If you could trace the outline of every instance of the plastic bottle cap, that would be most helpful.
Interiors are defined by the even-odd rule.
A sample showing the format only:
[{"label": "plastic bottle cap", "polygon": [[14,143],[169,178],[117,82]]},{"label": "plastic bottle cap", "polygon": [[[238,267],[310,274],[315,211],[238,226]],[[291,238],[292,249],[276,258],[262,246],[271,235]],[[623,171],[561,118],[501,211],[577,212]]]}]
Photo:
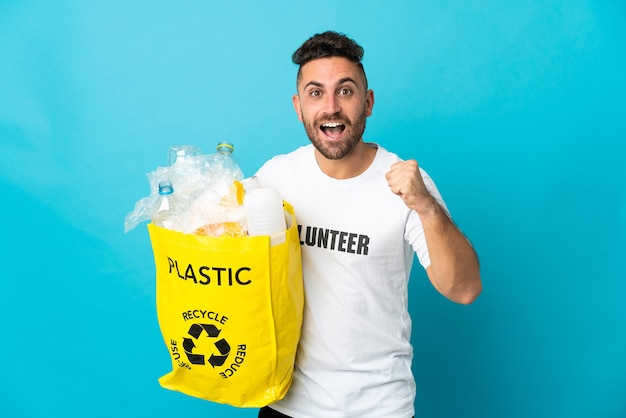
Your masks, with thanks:
[{"label": "plastic bottle cap", "polygon": [[171,181],[163,181],[159,182],[159,194],[163,195],[166,194],[172,194],[174,190]]},{"label": "plastic bottle cap", "polygon": [[217,152],[222,153],[233,153],[234,151],[234,147],[231,143],[227,142],[219,142],[217,146]]}]

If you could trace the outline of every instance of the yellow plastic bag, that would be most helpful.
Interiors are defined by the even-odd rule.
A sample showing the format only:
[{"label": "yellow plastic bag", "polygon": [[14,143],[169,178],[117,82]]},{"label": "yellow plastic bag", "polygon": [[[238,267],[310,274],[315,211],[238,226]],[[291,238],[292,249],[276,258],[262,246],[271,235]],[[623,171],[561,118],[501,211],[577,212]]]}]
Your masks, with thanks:
[{"label": "yellow plastic bag", "polygon": [[300,335],[304,300],[299,236],[292,206],[284,202],[286,217],[292,219],[284,237],[272,236],[272,245],[268,236],[228,238],[219,238],[185,234],[161,228],[152,224],[148,225],[156,266],[156,298],[159,326],[172,360],[172,371],[159,379],[161,386],[195,397],[239,407],[261,407],[280,399],[285,395],[291,383],[297,345]]}]

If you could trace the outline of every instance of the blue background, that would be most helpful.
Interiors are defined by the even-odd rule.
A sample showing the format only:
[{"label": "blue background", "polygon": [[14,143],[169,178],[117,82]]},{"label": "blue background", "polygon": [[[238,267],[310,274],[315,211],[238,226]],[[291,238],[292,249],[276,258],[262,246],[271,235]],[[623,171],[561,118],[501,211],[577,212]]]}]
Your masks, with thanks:
[{"label": "blue background", "polygon": [[626,146],[626,7],[620,0],[343,1],[292,2],[142,1],[116,2],[0,0],[0,185],[2,189],[0,271],[0,355],[3,389],[0,395],[0,417],[168,417],[172,416],[255,417],[256,411],[214,404],[160,388],[157,380],[171,365],[156,322],[153,258],[145,225],[124,235],[122,222],[137,200],[150,192],[145,174],[165,162],[168,147],[177,144],[194,144],[211,153],[218,140],[232,140],[243,172],[250,176],[267,158],[309,142],[291,107],[296,69],[289,56],[310,35],[332,28],[352,36],[366,48],[364,63],[377,100],[364,137],[408,158],[416,158],[437,183],[457,222],[478,249],[485,291],[473,306],[456,306],[435,292],[419,267],[411,277],[411,311],[414,319],[415,371],[418,387],[416,406],[418,417],[626,417],[626,268]]}]

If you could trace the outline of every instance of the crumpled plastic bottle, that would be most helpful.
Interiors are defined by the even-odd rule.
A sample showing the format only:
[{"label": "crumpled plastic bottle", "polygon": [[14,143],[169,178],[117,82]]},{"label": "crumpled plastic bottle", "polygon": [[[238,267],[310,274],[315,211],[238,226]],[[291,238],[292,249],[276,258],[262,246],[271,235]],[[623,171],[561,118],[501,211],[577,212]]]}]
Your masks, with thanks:
[{"label": "crumpled plastic bottle", "polygon": [[156,223],[152,216],[163,200],[163,194],[159,194],[159,184],[168,180],[175,188],[175,193],[170,194],[168,200],[174,196],[181,199],[186,199],[186,203],[180,205],[179,214],[168,217],[176,221],[176,225],[168,225],[167,228],[186,233],[196,233],[213,230],[204,226],[220,224],[234,225],[239,224],[237,232],[246,233],[245,218],[243,214],[240,181],[244,178],[243,173],[233,155],[234,149],[232,143],[224,141],[218,143],[215,154],[201,154],[198,147],[188,145],[171,147],[168,154],[168,166],[160,166],[147,174],[150,185],[150,195],[136,202],[134,210],[127,215],[125,221],[125,232],[132,230],[141,222],[151,220]]},{"label": "crumpled plastic bottle", "polygon": [[243,180],[243,173],[239,166],[239,165],[233,154],[235,149],[232,143],[224,141],[218,143],[216,149],[217,153],[213,155],[213,162],[215,163],[215,167],[218,168],[223,175],[230,177],[234,180]]}]

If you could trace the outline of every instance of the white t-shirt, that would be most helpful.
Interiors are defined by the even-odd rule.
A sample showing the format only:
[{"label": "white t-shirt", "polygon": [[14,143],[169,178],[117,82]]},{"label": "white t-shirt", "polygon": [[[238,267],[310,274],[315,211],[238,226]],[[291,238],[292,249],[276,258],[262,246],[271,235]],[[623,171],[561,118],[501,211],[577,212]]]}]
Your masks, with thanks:
[{"label": "white t-shirt", "polygon": [[[257,173],[260,182],[279,191],[283,199],[293,205],[300,230],[305,297],[305,306],[302,334],[298,349],[293,382],[285,398],[271,405],[273,409],[295,418],[374,417],[408,418],[414,415],[415,384],[411,369],[413,351],[410,343],[411,321],[408,311],[408,283],[414,251],[423,267],[429,266],[430,260],[419,216],[405,205],[401,198],[390,191],[385,175],[392,164],[401,159],[379,146],[374,161],[365,172],[354,178],[339,180],[326,176],[316,164],[313,145],[306,145],[288,154],[273,157]],[[425,184],[433,196],[446,208],[431,178],[422,170]]]}]

